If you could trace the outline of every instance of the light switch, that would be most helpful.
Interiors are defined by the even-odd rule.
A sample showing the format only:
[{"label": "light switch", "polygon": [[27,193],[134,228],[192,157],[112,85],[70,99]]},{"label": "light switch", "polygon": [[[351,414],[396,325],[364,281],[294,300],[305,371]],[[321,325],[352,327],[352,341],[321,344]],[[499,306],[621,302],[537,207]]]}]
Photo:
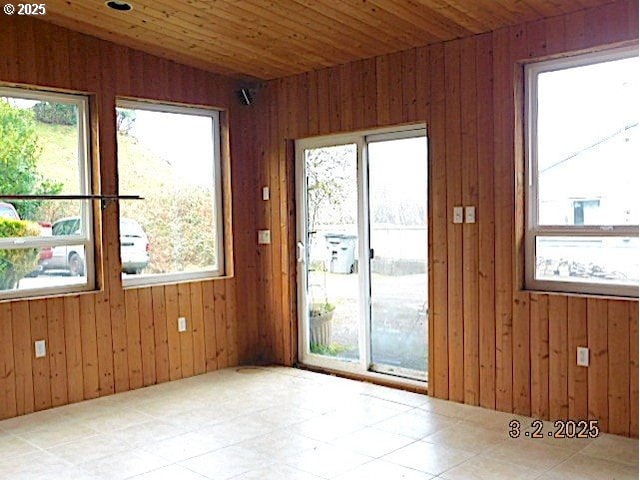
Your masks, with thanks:
[{"label": "light switch", "polygon": [[270,244],[271,242],[270,230],[259,230],[258,233],[258,243],[261,244]]},{"label": "light switch", "polygon": [[270,193],[269,188],[268,186],[264,186],[262,190],[262,198],[264,201],[268,201],[270,198]]},{"label": "light switch", "polygon": [[472,224],[476,222],[475,207],[473,206],[466,206],[465,209],[465,223]]},{"label": "light switch", "polygon": [[455,224],[459,224],[463,223],[463,207],[461,206],[457,206],[453,208],[453,223]]}]

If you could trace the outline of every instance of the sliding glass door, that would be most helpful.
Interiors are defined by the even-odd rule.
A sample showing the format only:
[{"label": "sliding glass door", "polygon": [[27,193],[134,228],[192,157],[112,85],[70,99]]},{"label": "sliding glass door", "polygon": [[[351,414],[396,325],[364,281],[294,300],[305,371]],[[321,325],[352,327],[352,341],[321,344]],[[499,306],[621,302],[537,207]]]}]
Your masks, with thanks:
[{"label": "sliding glass door", "polygon": [[427,319],[427,145],[424,128],[414,128],[400,131],[309,139],[297,141],[298,259],[298,288],[300,329],[299,350],[302,363],[335,369],[363,373],[373,371],[426,381]]}]

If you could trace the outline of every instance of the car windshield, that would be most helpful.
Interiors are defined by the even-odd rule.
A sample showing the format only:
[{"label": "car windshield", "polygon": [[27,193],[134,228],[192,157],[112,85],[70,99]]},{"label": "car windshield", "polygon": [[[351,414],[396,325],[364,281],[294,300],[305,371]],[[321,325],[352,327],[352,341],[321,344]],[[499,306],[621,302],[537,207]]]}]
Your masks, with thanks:
[{"label": "car windshield", "polygon": [[0,205],[0,218],[7,218],[14,219],[18,220],[19,218],[11,206],[5,204],[4,205]]},{"label": "car windshield", "polygon": [[120,225],[121,235],[127,237],[137,237],[144,238],[145,234],[142,228],[136,221],[127,219],[121,219]]},{"label": "car windshield", "polygon": [[65,220],[54,223],[52,227],[52,235],[72,235],[80,233],[79,230],[79,219],[72,219],[68,220]]}]

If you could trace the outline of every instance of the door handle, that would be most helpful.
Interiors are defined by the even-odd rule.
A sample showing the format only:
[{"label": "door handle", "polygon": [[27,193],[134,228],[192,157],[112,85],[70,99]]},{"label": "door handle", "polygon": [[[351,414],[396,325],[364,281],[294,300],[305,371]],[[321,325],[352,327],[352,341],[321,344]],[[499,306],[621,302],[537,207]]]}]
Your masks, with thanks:
[{"label": "door handle", "polygon": [[297,244],[298,252],[297,262],[300,263],[304,264],[306,260],[306,250],[305,246],[300,240]]},{"label": "door handle", "polygon": [[373,248],[370,248],[369,252],[369,256],[370,260],[374,259],[375,256],[375,252]]}]

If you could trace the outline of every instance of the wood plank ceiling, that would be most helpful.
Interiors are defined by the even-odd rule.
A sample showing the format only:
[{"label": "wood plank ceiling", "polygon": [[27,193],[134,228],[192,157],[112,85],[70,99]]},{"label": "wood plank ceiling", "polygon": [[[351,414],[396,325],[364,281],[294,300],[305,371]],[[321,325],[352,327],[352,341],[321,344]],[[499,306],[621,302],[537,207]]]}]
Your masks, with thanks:
[{"label": "wood plank ceiling", "polygon": [[506,26],[563,14],[607,3],[612,0],[128,0],[133,9],[127,13],[109,9],[103,0],[47,0],[47,21],[182,63],[239,78],[269,80],[434,43],[465,37]]}]

